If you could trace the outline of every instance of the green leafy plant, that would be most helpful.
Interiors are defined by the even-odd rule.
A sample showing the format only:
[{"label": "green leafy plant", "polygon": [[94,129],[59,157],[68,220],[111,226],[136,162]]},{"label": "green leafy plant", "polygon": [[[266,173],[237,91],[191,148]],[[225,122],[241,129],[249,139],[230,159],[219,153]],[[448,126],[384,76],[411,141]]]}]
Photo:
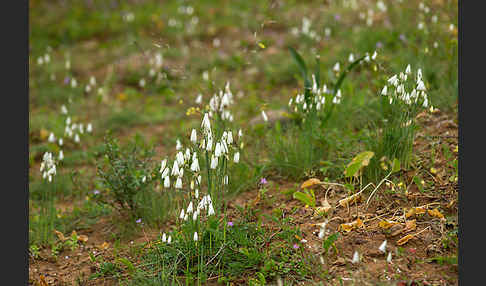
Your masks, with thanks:
[{"label": "green leafy plant", "polygon": [[136,202],[136,195],[142,192],[148,192],[155,176],[155,168],[151,166],[150,159],[153,153],[151,150],[139,150],[139,146],[134,144],[123,150],[118,144],[117,140],[108,135],[105,139],[105,143],[104,150],[101,154],[101,159],[98,163],[97,169],[98,175],[105,190],[98,196],[99,201],[110,205],[121,212],[128,213],[131,217],[136,217],[143,206]]},{"label": "green leafy plant", "polygon": [[314,207],[316,206],[316,200],[314,192],[312,189],[306,190],[308,189],[304,189],[303,192],[297,191],[293,193],[293,198],[298,200],[309,206]]}]

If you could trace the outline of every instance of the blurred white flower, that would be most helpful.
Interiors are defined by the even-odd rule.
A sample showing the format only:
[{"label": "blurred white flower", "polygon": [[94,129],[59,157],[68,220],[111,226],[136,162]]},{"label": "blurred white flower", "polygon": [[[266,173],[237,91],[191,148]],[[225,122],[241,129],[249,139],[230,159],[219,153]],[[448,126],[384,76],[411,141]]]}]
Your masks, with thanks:
[{"label": "blurred white flower", "polygon": [[218,158],[213,155],[212,155],[210,167],[212,169],[216,169],[216,168],[218,164]]},{"label": "blurred white flower", "polygon": [[63,114],[67,114],[68,112],[68,111],[65,105],[62,105],[61,108],[61,113]]},{"label": "blurred white flower", "polygon": [[175,184],[175,188],[177,189],[181,189],[182,187],[182,181],[180,177],[178,177]]},{"label": "blurred white flower", "polygon": [[373,53],[371,58],[373,59],[371,60],[375,60],[377,56],[377,52],[375,50],[374,53]]},{"label": "blurred white flower", "polygon": [[52,143],[55,142],[56,139],[53,133],[51,132],[48,138],[48,142]]},{"label": "blurred white flower", "polygon": [[333,69],[335,72],[339,72],[340,70],[340,65],[338,61],[334,66]]},{"label": "blurred white flower", "polygon": [[61,150],[60,149],[59,154],[58,156],[59,160],[63,160],[64,158],[63,151]]},{"label": "blurred white flower", "polygon": [[392,254],[393,253],[389,252],[387,258],[387,262],[390,263],[392,262]]},{"label": "blurred white flower", "polygon": [[[194,172],[198,172],[200,171],[200,167],[198,162],[198,158],[194,156],[193,155],[193,159],[190,169],[192,169],[190,170]],[[194,154],[196,154],[195,152]]]},{"label": "blurred white flower", "polygon": [[192,213],[193,211],[193,202],[191,201],[188,206],[186,210],[186,213]]},{"label": "blurred white flower", "polygon": [[382,90],[381,93],[381,95],[386,96],[387,94],[387,86],[385,85]]},{"label": "blurred white flower", "polygon": [[261,114],[263,118],[263,119],[266,123],[268,120],[268,118],[264,110],[262,110]]},{"label": "blurred white flower", "polygon": [[353,53],[351,53],[348,58],[348,60],[350,63],[354,62],[355,59]]},{"label": "blurred white flower", "polygon": [[168,175],[164,177],[164,186],[165,188],[169,188],[170,186],[170,178]]},{"label": "blurred white flower", "polygon": [[194,232],[193,240],[196,241],[198,241],[198,233],[196,232]]},{"label": "blurred white flower", "polygon": [[202,94],[198,94],[198,96],[196,98],[195,103],[197,104],[201,104],[202,102]]},{"label": "blurred white flower", "polygon": [[72,78],[71,81],[71,86],[72,88],[76,88],[77,86],[77,82],[75,78]]},{"label": "blurred white flower", "polygon": [[240,153],[238,152],[237,151],[234,155],[233,161],[236,163],[238,163],[240,158]]},{"label": "blurred white flower", "polygon": [[144,88],[146,84],[146,82],[144,78],[143,78],[139,80],[139,86],[142,88]]},{"label": "blurred white flower", "polygon": [[379,250],[384,253],[386,252],[386,250],[387,240],[384,240],[382,244],[379,246]]},{"label": "blurred white flower", "polygon": [[96,78],[93,76],[91,76],[90,79],[89,84],[92,86],[96,86]]},{"label": "blurred white flower", "polygon": [[190,140],[193,143],[197,143],[197,133],[195,129],[192,129]]},{"label": "blurred white flower", "polygon": [[355,251],[353,255],[352,262],[354,264],[359,263],[360,261],[360,259],[358,251]]}]

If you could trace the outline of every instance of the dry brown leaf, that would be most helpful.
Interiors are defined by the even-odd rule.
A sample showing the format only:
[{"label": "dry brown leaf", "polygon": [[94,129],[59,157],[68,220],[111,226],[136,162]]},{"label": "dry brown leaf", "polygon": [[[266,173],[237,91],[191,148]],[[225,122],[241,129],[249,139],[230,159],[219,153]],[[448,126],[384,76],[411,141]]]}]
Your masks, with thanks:
[{"label": "dry brown leaf", "polygon": [[333,265],[337,265],[341,266],[346,264],[346,260],[344,258],[340,257],[338,257],[333,263]]},{"label": "dry brown leaf", "polygon": [[455,202],[455,199],[453,199],[447,206],[447,208],[452,208]]},{"label": "dry brown leaf", "polygon": [[329,212],[332,208],[332,207],[327,200],[328,199],[325,199],[321,201],[322,206],[318,207],[315,208],[315,210],[316,214],[323,215]]},{"label": "dry brown leaf", "polygon": [[104,250],[108,248],[109,247],[109,243],[105,241],[105,242],[97,246],[100,250]]},{"label": "dry brown leaf", "polygon": [[353,195],[340,200],[338,203],[343,207],[345,207],[352,203],[359,201],[361,198],[359,194],[355,194]]},{"label": "dry brown leaf", "polygon": [[399,222],[397,222],[389,220],[383,220],[378,223],[378,226],[384,229],[387,229],[393,226],[394,225],[399,224]]},{"label": "dry brown leaf", "polygon": [[88,240],[88,236],[86,235],[79,235],[78,237],[78,241],[85,242],[89,241]]},{"label": "dry brown leaf", "polygon": [[340,225],[341,229],[347,232],[348,232],[356,228],[359,228],[364,226],[364,225],[363,221],[359,218],[357,220],[350,223],[344,223]]},{"label": "dry brown leaf", "polygon": [[67,239],[67,237],[66,239],[62,232],[55,230],[54,231],[55,233],[59,239],[59,240],[64,241]]},{"label": "dry brown leaf", "polygon": [[405,222],[406,227],[405,228],[406,232],[407,231],[415,230],[417,226],[416,225],[416,220],[414,219],[415,220],[410,220]]},{"label": "dry brown leaf", "polygon": [[315,178],[310,178],[312,179],[309,179],[302,183],[301,187],[302,189],[314,186],[314,185],[318,185],[322,183],[321,182],[319,179]]},{"label": "dry brown leaf", "polygon": [[398,224],[399,225],[395,225],[389,230],[392,231],[391,236],[395,236],[403,232],[406,229],[403,226]]},{"label": "dry brown leaf", "polygon": [[397,241],[397,245],[402,245],[406,243],[415,236],[413,235],[409,234],[403,237],[399,240]]},{"label": "dry brown leaf", "polygon": [[431,216],[436,217],[442,219],[444,218],[444,215],[436,208],[432,210],[428,210],[428,214]]},{"label": "dry brown leaf", "polygon": [[45,276],[41,274],[39,278],[39,285],[42,286],[48,286],[50,285],[46,282],[45,277]]},{"label": "dry brown leaf", "polygon": [[405,217],[408,218],[414,215],[419,214],[424,214],[426,212],[426,208],[423,206],[421,207],[414,207],[409,210],[406,214]]}]

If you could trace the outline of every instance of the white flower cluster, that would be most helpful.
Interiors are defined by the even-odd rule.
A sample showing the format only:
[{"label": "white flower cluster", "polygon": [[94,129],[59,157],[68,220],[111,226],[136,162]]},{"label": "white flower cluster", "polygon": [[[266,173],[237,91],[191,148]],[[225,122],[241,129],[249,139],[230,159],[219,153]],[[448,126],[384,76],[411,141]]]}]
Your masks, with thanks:
[{"label": "white flower cluster", "polygon": [[[325,84],[318,88],[316,81],[314,73],[312,76],[313,84],[311,91],[312,97],[310,103],[306,102],[304,94],[298,94],[293,98],[290,99],[288,105],[290,107],[294,106],[294,112],[300,111],[306,113],[315,110],[319,111],[319,110],[323,109],[326,103],[326,94],[331,94],[331,91],[327,88],[326,84]],[[335,104],[339,104],[341,101],[341,90],[338,90],[335,97],[334,97],[332,102]]]},{"label": "white flower cluster", "polygon": [[[80,143],[80,138],[79,134],[84,134],[85,132],[90,133],[92,132],[92,123],[87,124],[85,130],[85,125],[82,123],[77,123],[73,122],[70,116],[68,116],[65,122],[65,126],[64,135],[70,137],[68,138],[73,138],[75,143]],[[65,105],[64,104],[61,108],[61,113],[67,115],[68,111]],[[62,146],[62,139],[61,137],[61,141],[59,145]]]},{"label": "white flower cluster", "polygon": [[[182,152],[183,146],[178,139],[176,149],[179,150],[173,163],[172,170],[168,165],[168,159],[161,160],[161,166],[159,172],[163,181],[164,188],[170,188],[170,176],[175,177],[176,181],[174,185],[174,189],[182,189],[182,184],[184,173],[184,169],[186,168],[193,173],[193,178],[190,185],[191,190],[196,189],[196,195],[199,191],[195,185],[200,186],[202,178],[200,171],[201,171],[199,163],[198,153],[207,152],[210,159],[210,169],[216,169],[221,158],[229,159],[230,150],[236,149],[232,131],[230,130],[224,131],[219,141],[215,142],[209,119],[209,114],[205,113],[201,126],[203,137],[198,145],[197,132],[194,128],[190,136],[190,140],[193,145],[192,152],[190,148],[186,148],[184,153]],[[240,154],[237,150],[233,152],[233,162],[239,163]],[[228,183],[228,177],[224,176],[223,182],[226,186]],[[238,138],[242,137],[242,132],[240,129],[238,133]]]},{"label": "white flower cluster", "polygon": [[[211,216],[215,214],[215,212],[211,198],[210,194],[203,196],[197,203],[196,209],[194,211],[194,205],[192,200],[191,199],[188,206],[186,209],[182,209],[178,218],[184,221],[187,221],[190,215],[191,216],[192,214],[192,221],[196,221],[202,215],[204,210],[206,213],[207,217]],[[196,198],[196,202],[197,200],[199,198]]]},{"label": "white flower cluster", "polygon": [[53,158],[52,153],[48,152],[45,152],[43,156],[43,160],[40,167],[40,170],[42,173],[43,180],[47,178],[50,183],[52,180],[52,176],[56,175],[56,163],[54,159]]},{"label": "white flower cluster", "polygon": [[213,95],[209,102],[209,115],[212,119],[214,116],[214,114],[218,114],[221,119],[231,122],[233,121],[233,116],[229,110],[229,107],[234,103],[233,96],[231,91],[229,82],[227,82],[224,90],[220,90],[218,93]]},{"label": "white flower cluster", "polygon": [[97,85],[96,78],[93,76],[91,76],[89,80],[89,82],[85,87],[85,92],[87,93],[91,92],[92,89]]},{"label": "white flower cluster", "polygon": [[382,96],[389,96],[389,103],[392,104],[394,100],[398,100],[408,105],[419,104],[426,109],[429,105],[429,101],[426,92],[426,88],[422,76],[422,71],[419,67],[416,74],[415,79],[413,79],[412,72],[409,64],[404,71],[394,75],[387,80],[388,84],[384,86],[381,92]]},{"label": "white flower cluster", "polygon": [[[154,78],[156,78],[156,84],[160,84],[161,81],[167,77],[165,73],[163,72],[162,71],[163,61],[163,57],[161,53],[155,53],[149,60],[149,65],[150,69],[149,70],[149,77]],[[144,79],[143,86],[145,86],[145,81]]]},{"label": "white flower cluster", "polygon": [[171,244],[172,240],[172,239],[171,235],[169,235],[167,236],[165,232],[164,232],[162,236],[162,242],[164,243]]},{"label": "white flower cluster", "polygon": [[314,40],[319,41],[321,40],[321,36],[314,30],[311,29],[311,21],[307,17],[303,17],[302,20],[302,25],[301,29],[300,29],[296,27],[292,28],[291,33],[295,35],[302,34],[307,36]]}]

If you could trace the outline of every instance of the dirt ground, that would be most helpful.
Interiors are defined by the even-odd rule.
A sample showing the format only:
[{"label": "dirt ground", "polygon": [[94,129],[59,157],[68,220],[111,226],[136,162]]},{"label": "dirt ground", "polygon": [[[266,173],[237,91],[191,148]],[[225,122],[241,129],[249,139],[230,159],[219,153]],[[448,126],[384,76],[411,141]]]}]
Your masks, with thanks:
[{"label": "dirt ground", "polygon": [[[342,186],[330,185],[315,188],[317,202],[322,202],[326,195],[331,208],[326,217],[317,216],[311,208],[306,208],[298,201],[279,191],[295,187],[299,182],[270,181],[270,188],[263,198],[257,189],[241,194],[230,205],[230,214],[235,212],[235,205],[251,204],[266,213],[271,213],[276,206],[282,208],[284,216],[293,216],[293,221],[301,230],[309,251],[318,256],[322,254],[321,241],[318,237],[320,226],[327,218],[326,235],[339,232],[335,247],[336,251],[331,247],[327,255],[323,255],[323,268],[328,270],[330,285],[340,285],[339,277],[344,285],[458,285],[458,265],[430,261],[432,257],[442,257],[457,256],[457,247],[454,243],[447,248],[442,247],[442,242],[449,231],[457,227],[458,198],[457,182],[451,182],[446,175],[447,160],[439,151],[434,162],[435,174],[430,174],[435,182],[434,191],[423,193],[411,182],[414,174],[411,170],[404,175],[410,180],[404,183],[410,186],[407,191],[385,192],[388,187],[380,188],[367,207],[366,202],[370,192],[363,193],[361,199],[347,207],[340,206],[338,201],[348,196]],[[118,256],[109,235],[113,230],[109,218],[103,218],[88,230],[80,231],[77,235],[87,235],[88,241],[82,243],[76,251],[66,250],[59,254],[57,260],[53,260],[48,250],[42,250],[37,260],[31,257],[29,263],[29,285],[118,285],[115,280],[100,277],[89,281],[88,276],[96,272],[99,265],[91,261],[89,253],[103,257],[104,261],[113,260]],[[419,115],[419,121],[424,127],[422,132],[417,135],[415,142],[415,153],[427,157],[436,144],[446,143],[452,151],[458,143],[458,132],[457,119],[439,111],[432,114],[426,113]],[[154,239],[160,230],[144,228],[143,233],[133,240],[121,242],[126,245],[137,245]],[[356,222],[359,216],[360,223],[347,233],[340,224]],[[387,253],[381,253],[378,249],[383,240],[387,240]],[[356,264],[350,262],[356,250],[360,255],[360,262]],[[398,245],[399,241],[407,235],[414,235],[405,244]],[[397,223],[386,228],[384,219]],[[392,252],[391,264],[386,261],[388,252]],[[410,213],[411,207],[424,207],[416,210],[414,214]],[[290,211],[295,207],[300,208],[295,214]],[[441,211],[438,215],[434,210],[439,207]],[[271,221],[267,221],[269,227],[273,227]],[[125,258],[131,254],[124,253]]]}]

